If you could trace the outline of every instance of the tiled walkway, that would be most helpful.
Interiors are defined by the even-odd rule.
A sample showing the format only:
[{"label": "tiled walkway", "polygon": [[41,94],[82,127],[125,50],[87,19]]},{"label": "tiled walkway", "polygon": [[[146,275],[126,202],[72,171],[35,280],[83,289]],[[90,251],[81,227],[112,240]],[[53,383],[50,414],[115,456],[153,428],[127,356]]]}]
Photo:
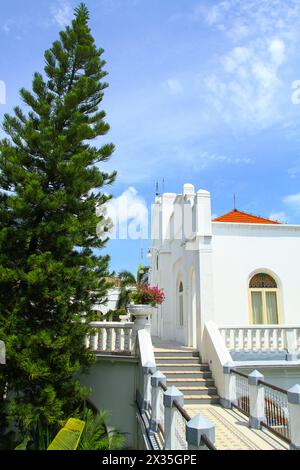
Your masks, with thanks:
[{"label": "tiled walkway", "polygon": [[186,409],[190,416],[193,417],[200,412],[204,414],[209,420],[215,424],[216,440],[215,445],[218,450],[288,450],[288,445],[283,441],[275,436],[266,429],[258,430],[250,429],[248,426],[247,418],[237,410],[227,410],[218,405],[189,405]]}]

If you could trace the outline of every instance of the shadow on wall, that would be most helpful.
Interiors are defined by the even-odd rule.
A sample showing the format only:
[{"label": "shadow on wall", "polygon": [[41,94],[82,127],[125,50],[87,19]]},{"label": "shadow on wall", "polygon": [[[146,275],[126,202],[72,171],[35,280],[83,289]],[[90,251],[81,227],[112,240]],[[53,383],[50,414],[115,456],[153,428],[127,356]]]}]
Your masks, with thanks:
[{"label": "shadow on wall", "polygon": [[107,410],[110,414],[110,425],[118,430],[125,438],[126,442],[125,447],[133,449],[137,449],[138,441],[138,424],[136,414],[136,407],[135,403],[136,397],[136,387],[138,367],[137,360],[132,359],[104,358],[97,357],[97,361],[91,368],[88,374],[81,375],[80,380],[81,384],[93,389],[89,399],[98,410]]}]

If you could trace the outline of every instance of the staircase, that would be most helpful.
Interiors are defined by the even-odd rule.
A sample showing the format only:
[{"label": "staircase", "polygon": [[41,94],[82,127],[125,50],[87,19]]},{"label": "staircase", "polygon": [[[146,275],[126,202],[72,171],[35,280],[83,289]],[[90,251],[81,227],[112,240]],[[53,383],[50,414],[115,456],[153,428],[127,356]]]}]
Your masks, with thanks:
[{"label": "staircase", "polygon": [[167,378],[167,386],[175,386],[184,394],[185,406],[201,404],[214,404],[219,402],[219,397],[208,364],[201,363],[198,351],[188,348],[178,348],[156,347],[154,350],[157,369],[161,371]]}]

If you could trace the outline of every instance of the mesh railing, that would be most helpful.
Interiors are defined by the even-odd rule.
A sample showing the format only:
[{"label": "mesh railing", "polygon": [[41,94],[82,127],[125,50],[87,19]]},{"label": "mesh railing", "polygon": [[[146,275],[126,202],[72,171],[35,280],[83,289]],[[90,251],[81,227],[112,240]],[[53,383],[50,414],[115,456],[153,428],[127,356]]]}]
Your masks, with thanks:
[{"label": "mesh railing", "polygon": [[164,409],[164,401],[163,403],[164,397],[164,393],[167,389],[167,388],[164,384],[160,383],[159,384],[159,425],[159,429],[163,436],[164,434]]},{"label": "mesh railing", "polygon": [[263,381],[259,381],[259,385],[264,387],[264,419],[261,424],[266,427],[272,432],[285,440],[285,441],[290,442],[289,417],[289,413],[287,391]]},{"label": "mesh railing", "polygon": [[181,406],[175,401],[174,400],[175,415],[174,413],[175,427],[176,449],[177,450],[186,450],[188,449],[188,445],[186,439],[186,425],[190,418],[189,416]]},{"label": "mesh railing", "polygon": [[232,371],[233,375],[234,373],[236,377],[236,401],[233,405],[246,415],[249,416],[250,412],[249,392],[248,377],[248,376],[240,372],[236,371]]}]

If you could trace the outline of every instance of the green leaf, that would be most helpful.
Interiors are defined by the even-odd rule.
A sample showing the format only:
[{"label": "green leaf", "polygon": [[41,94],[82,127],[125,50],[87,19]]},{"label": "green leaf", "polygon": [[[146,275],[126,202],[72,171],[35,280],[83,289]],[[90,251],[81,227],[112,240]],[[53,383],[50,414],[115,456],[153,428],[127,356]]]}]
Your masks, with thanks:
[{"label": "green leaf", "polygon": [[49,446],[47,450],[76,450],[78,446],[81,436],[85,426],[85,422],[74,418],[70,418],[66,424],[63,429],[60,430],[52,442]]}]

